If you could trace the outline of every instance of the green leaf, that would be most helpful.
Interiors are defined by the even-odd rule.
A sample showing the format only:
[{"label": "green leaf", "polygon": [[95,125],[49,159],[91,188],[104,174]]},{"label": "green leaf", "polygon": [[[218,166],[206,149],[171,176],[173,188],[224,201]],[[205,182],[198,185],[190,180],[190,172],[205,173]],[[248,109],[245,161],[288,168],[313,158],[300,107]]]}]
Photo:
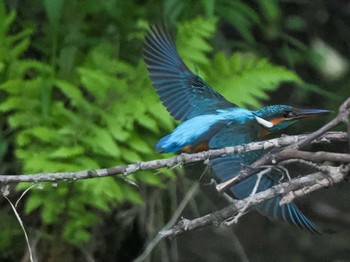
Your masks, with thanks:
[{"label": "green leaf", "polygon": [[[110,89],[113,85],[113,78],[112,78],[102,71],[100,70],[96,70],[85,68],[79,68],[78,72],[79,72],[81,79],[82,83],[87,90],[89,92],[93,94],[99,100],[97,101],[101,101],[105,99],[108,92],[107,92],[109,87]],[[100,90],[97,93],[96,90]]]},{"label": "green leaf", "polygon": [[75,157],[73,161],[79,166],[82,168],[80,169],[96,169],[101,168],[101,167],[97,161],[98,160],[93,159],[89,157],[83,156],[78,156],[80,157]]},{"label": "green leaf", "polygon": [[[47,77],[53,74],[53,69],[48,65],[39,61],[30,59],[25,59],[27,60],[24,60],[19,63],[15,63],[14,67],[11,70],[12,77],[25,78],[26,75],[29,71],[32,75],[36,73],[42,76]],[[36,84],[42,81],[42,78],[38,77],[40,78],[32,78],[30,82],[29,80],[28,83],[34,83],[34,87],[37,87]]]},{"label": "green leaf", "polygon": [[44,200],[40,194],[31,194],[29,198],[27,199],[26,204],[24,210],[25,214],[27,215],[31,213],[35,210],[37,209],[43,204]]},{"label": "green leaf", "polygon": [[[41,214],[43,223],[47,225],[59,220],[59,216],[62,211],[64,210],[65,202],[64,200],[59,197],[57,193],[58,190],[55,190],[56,195],[47,196],[48,198],[43,202],[43,206]],[[57,203],[55,205],[51,204],[53,203]]]},{"label": "green leaf", "polygon": [[15,128],[24,127],[30,127],[34,125],[32,124],[37,124],[29,121],[31,118],[32,120],[32,112],[28,111],[26,112],[16,113],[16,114],[11,116],[8,121],[9,121],[10,126],[15,129]]},{"label": "green leaf", "polygon": [[166,168],[162,168],[161,170],[160,168],[160,174],[164,175],[172,179],[176,179],[176,175],[173,169]]},{"label": "green leaf", "polygon": [[281,14],[281,8],[279,7],[279,3],[277,0],[263,1],[259,1],[259,0],[255,2],[257,2],[261,10],[261,13],[266,17],[268,21],[274,22],[278,22]]},{"label": "green leaf", "polygon": [[114,139],[115,139],[120,142],[124,142],[129,139],[129,138],[131,134],[130,130],[128,131],[125,130],[120,127],[114,127],[116,128],[109,129]]},{"label": "green leaf", "polygon": [[247,57],[237,53],[229,58],[225,57],[222,53],[215,54],[215,56],[212,64],[204,69],[212,68],[208,71],[204,71],[210,76],[208,82],[210,83],[229,100],[240,106],[244,106],[248,105],[256,107],[260,107],[260,100],[268,99],[267,92],[273,90],[277,89],[279,84],[283,82],[294,82],[298,84],[302,84],[302,81],[294,72],[282,67],[270,64],[266,59],[259,59],[247,56]]},{"label": "green leaf", "polygon": [[[23,84],[23,81],[20,79],[10,79],[4,83],[0,85],[0,89],[6,91],[8,94],[15,95],[20,93],[20,88]],[[11,97],[12,100],[15,97]]]},{"label": "green leaf", "polygon": [[125,186],[124,188],[123,186],[123,191],[125,198],[129,200],[130,201],[135,204],[144,205],[144,200],[137,191],[135,191],[133,187],[129,186]]},{"label": "green leaf", "polygon": [[6,7],[4,3],[5,2],[1,2],[1,6],[0,7],[2,12],[1,17],[5,17],[5,18],[1,24],[2,24],[1,29],[2,32],[7,33],[10,28],[10,27],[14,22],[16,18],[16,12],[13,11],[8,13],[6,17]]},{"label": "green leaf", "polygon": [[158,126],[156,120],[147,115],[143,115],[141,119],[141,117],[137,119],[136,118],[136,122],[142,126],[143,127],[153,132],[157,133],[158,131]]},{"label": "green leaf", "polygon": [[55,141],[59,142],[61,139],[52,129],[44,126],[38,126],[36,127],[30,128],[23,131],[18,134],[17,141],[18,145],[22,146],[26,146],[31,143],[33,142],[33,138],[41,141],[47,143]]},{"label": "green leaf", "polygon": [[169,131],[173,129],[175,125],[175,121],[171,116],[169,112],[165,110],[165,107],[159,103],[158,105],[152,106],[152,110],[149,111],[152,115],[157,120],[158,126],[164,128]]},{"label": "green leaf", "polygon": [[23,99],[19,97],[10,97],[5,100],[5,101],[0,104],[0,111],[4,112],[8,112],[12,110],[16,109],[21,105],[23,104]]},{"label": "green leaf", "polygon": [[156,174],[152,172],[148,171],[144,171],[136,174],[137,179],[143,183],[159,187],[164,187],[164,185],[161,180],[159,176],[159,174]]},{"label": "green leaf", "polygon": [[126,162],[127,163],[133,163],[140,160],[141,158],[139,154],[138,154],[134,151],[127,148],[122,148],[121,152],[121,156]]},{"label": "green leaf", "polygon": [[152,154],[154,151],[153,147],[152,147],[143,139],[137,135],[135,133],[128,141],[128,145],[129,143],[130,148],[140,153],[147,154]]},{"label": "green leaf", "polygon": [[177,42],[177,47],[181,56],[186,63],[191,69],[195,69],[195,66],[202,64],[207,64],[209,60],[206,55],[206,54],[212,50],[212,46],[208,44],[208,38],[212,36],[215,30],[216,19],[206,20],[201,19],[197,19],[190,22],[184,23],[179,25],[178,31]]},{"label": "green leaf", "polygon": [[255,43],[254,37],[252,33],[252,28],[255,23],[259,23],[259,17],[255,10],[252,9],[249,5],[244,3],[240,1],[234,1],[226,0],[220,5],[218,5],[217,10],[221,17],[230,23],[240,34],[244,38],[246,42],[251,43]]},{"label": "green leaf", "polygon": [[17,58],[23,54],[26,51],[30,44],[30,40],[27,38],[25,39],[24,39],[16,45],[15,45],[11,51],[11,54],[13,58]]},{"label": "green leaf", "polygon": [[96,215],[92,213],[87,212],[84,210],[80,211],[82,212],[76,213],[70,213],[69,220],[64,228],[63,235],[69,242],[70,243],[74,245],[79,245],[79,244],[88,242],[91,238],[91,234],[88,230],[89,226],[90,227],[98,221],[98,219]]},{"label": "green leaf", "polygon": [[55,28],[58,26],[60,18],[61,18],[64,1],[60,0],[44,0],[44,4],[46,12],[50,22]]},{"label": "green leaf", "polygon": [[113,138],[111,134],[103,128],[101,128],[96,126],[92,127],[92,125],[90,128],[91,134],[86,137],[81,139],[90,146],[94,151],[95,152],[100,154],[104,154],[108,156],[117,158],[121,155],[120,149]]},{"label": "green leaf", "polygon": [[64,159],[79,156],[77,155],[82,155],[84,152],[84,148],[80,146],[76,145],[77,146],[69,147],[60,147],[55,150],[51,153],[49,155],[50,158],[57,159]]},{"label": "green leaf", "polygon": [[57,88],[65,94],[69,99],[71,103],[75,106],[84,106],[88,107],[86,104],[86,98],[84,98],[80,89],[76,86],[66,81],[58,79],[57,79],[52,83],[57,86]]}]

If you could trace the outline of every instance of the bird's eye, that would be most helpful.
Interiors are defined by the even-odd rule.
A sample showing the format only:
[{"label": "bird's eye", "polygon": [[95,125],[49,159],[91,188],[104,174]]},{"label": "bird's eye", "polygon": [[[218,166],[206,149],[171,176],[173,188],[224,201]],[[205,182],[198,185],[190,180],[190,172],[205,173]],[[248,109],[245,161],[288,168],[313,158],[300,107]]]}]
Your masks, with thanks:
[{"label": "bird's eye", "polygon": [[283,115],[284,118],[291,118],[295,117],[296,114],[292,111],[285,111]]}]

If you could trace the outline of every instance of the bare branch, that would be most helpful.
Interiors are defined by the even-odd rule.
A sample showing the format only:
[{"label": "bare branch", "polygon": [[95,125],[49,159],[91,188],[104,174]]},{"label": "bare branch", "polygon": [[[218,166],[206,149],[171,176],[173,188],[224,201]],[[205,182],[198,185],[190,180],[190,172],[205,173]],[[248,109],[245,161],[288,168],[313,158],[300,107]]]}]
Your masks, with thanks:
[{"label": "bare branch", "polygon": [[[251,151],[265,149],[277,148],[295,144],[307,137],[307,135],[295,135],[293,136],[284,136],[264,141],[255,142],[243,145],[232,147],[228,147],[221,149],[207,151],[194,154],[183,154],[165,159],[161,159],[144,162],[138,162],[133,164],[113,167],[109,168],[92,170],[86,170],[75,172],[49,173],[44,173],[21,175],[0,175],[0,183],[6,184],[9,183],[32,182],[37,183],[42,182],[72,181],[117,175],[122,175],[126,176],[141,170],[152,170],[167,167],[173,167],[179,165],[192,163],[214,158],[220,156],[232,154],[238,154]],[[328,132],[314,141],[314,143],[329,143],[333,141],[347,141],[347,133],[343,132]]]},{"label": "bare branch", "polygon": [[323,167],[323,172],[319,172],[276,185],[265,191],[257,193],[242,200],[235,200],[234,203],[223,209],[206,215],[192,220],[184,219],[180,220],[177,225],[170,229],[161,231],[159,234],[163,237],[174,237],[187,231],[190,231],[207,226],[214,225],[219,225],[228,219],[232,219],[236,215],[243,209],[254,206],[267,200],[282,194],[286,194],[290,192],[297,192],[294,197],[299,197],[307,194],[311,192],[343,181],[348,174],[350,169],[350,165],[340,166],[336,167],[328,166]]},{"label": "bare branch", "polygon": [[326,152],[322,151],[314,152],[299,151],[299,150],[290,149],[288,150],[284,150],[278,153],[275,157],[275,158],[279,160],[288,159],[301,159],[314,162],[319,163],[327,161],[334,162],[346,163],[350,163],[350,154],[336,153]]}]

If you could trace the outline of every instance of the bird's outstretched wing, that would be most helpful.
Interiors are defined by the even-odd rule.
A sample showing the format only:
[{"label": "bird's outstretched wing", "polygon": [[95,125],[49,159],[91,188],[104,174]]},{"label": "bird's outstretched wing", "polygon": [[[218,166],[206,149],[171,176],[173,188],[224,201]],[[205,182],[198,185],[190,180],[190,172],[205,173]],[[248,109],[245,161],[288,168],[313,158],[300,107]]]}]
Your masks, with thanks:
[{"label": "bird's outstretched wing", "polygon": [[[315,223],[310,220],[298,209],[294,203],[290,203],[282,206],[279,205],[282,196],[278,196],[262,203],[255,207],[255,208],[259,213],[268,217],[272,220],[289,222],[301,228],[306,229],[314,233],[319,233],[320,231]],[[233,177],[240,171],[243,165],[248,165],[252,163],[262,156],[265,153],[262,151],[253,151],[238,155],[231,155],[212,159],[210,162],[216,176],[223,181]],[[236,125],[229,126],[216,134],[209,142],[209,148],[221,148],[225,146],[234,146],[239,144],[248,143],[256,140],[255,129],[253,125],[246,124],[238,126]],[[238,199],[242,199],[248,197],[252,192],[257,180],[257,176],[252,176],[247,179],[232,187],[231,190]],[[263,191],[277,184],[279,175],[271,173],[272,174],[266,174],[262,177],[258,187],[257,192]]]},{"label": "bird's outstretched wing", "polygon": [[144,48],[143,53],[146,64],[150,74],[150,77],[163,104],[175,119],[183,121],[196,116],[215,113],[216,109],[222,109],[236,106],[228,101],[221,95],[208,86],[200,77],[191,72],[180,57],[168,31],[159,26],[153,26],[145,38]]}]

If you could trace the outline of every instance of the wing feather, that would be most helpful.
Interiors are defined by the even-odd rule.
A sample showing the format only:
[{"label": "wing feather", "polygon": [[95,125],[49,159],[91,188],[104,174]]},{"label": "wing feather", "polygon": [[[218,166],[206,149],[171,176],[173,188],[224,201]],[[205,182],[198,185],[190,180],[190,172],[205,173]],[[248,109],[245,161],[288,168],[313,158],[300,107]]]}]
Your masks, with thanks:
[{"label": "wing feather", "polygon": [[[159,26],[152,26],[148,34],[146,35],[143,54],[153,84],[163,104],[174,118],[183,121],[199,115],[216,113],[216,110],[235,106],[210,87],[198,76],[192,73],[184,63],[177,51],[173,41],[167,30]],[[180,105],[173,101],[183,101]]]}]

